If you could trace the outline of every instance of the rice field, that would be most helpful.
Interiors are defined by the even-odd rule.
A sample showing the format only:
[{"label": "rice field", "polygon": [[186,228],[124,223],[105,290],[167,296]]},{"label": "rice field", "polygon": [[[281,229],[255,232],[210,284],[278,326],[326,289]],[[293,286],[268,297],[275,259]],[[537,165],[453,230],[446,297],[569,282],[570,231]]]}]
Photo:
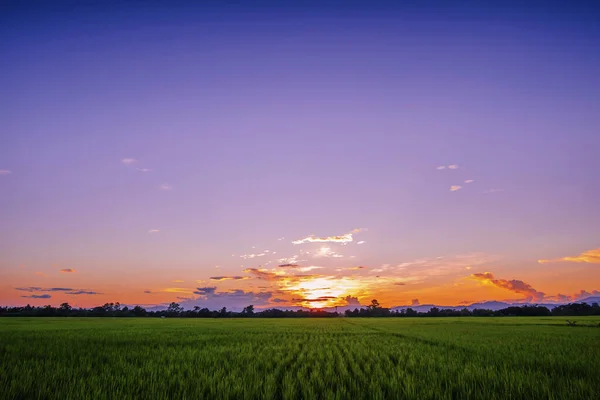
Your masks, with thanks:
[{"label": "rice field", "polygon": [[443,318],[221,319],[77,318],[0,318],[0,399],[13,399],[309,399],[599,399],[600,393],[600,317],[577,317],[578,327],[568,327],[563,318]]}]

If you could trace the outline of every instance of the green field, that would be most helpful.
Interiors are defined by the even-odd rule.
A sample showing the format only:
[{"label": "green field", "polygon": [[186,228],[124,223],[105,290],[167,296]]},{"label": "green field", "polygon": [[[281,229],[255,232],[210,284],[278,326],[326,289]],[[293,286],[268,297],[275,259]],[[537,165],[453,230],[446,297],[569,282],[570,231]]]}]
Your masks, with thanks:
[{"label": "green field", "polygon": [[600,393],[600,318],[576,317],[579,327],[566,326],[564,318],[466,318],[212,319],[80,318],[0,318],[0,399],[74,399],[97,398],[124,399],[191,399],[298,398],[351,399],[369,398],[450,399],[599,399]]}]

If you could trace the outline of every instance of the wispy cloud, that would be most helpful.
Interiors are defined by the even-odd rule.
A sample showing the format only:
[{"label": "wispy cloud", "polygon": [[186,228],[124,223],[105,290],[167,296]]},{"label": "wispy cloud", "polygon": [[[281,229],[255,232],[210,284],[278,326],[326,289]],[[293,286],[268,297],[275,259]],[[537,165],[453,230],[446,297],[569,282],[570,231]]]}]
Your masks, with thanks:
[{"label": "wispy cloud", "polygon": [[44,294],[40,295],[33,294],[31,295],[20,296],[23,298],[41,299],[48,299],[52,297],[52,296],[48,294]]},{"label": "wispy cloud", "polygon": [[459,168],[459,166],[455,164],[451,164],[453,165],[444,166],[444,165],[436,167],[437,170],[442,170],[449,169],[454,170]]},{"label": "wispy cloud", "polygon": [[176,287],[174,288],[166,288],[162,290],[162,292],[171,293],[175,293],[190,294],[194,291],[193,290],[186,288],[182,288]]},{"label": "wispy cloud", "polygon": [[146,294],[150,294],[153,292],[149,290],[144,290],[144,293]]},{"label": "wispy cloud", "polygon": [[75,269],[69,268],[64,268],[66,269],[61,269],[60,272],[63,273],[75,273],[76,271]]},{"label": "wispy cloud", "polygon": [[328,247],[322,247],[317,250],[317,251],[313,256],[317,258],[323,257],[336,258],[340,258],[344,257],[344,256],[336,252],[330,248]]},{"label": "wispy cloud", "polygon": [[321,237],[317,237],[314,235],[310,235],[304,238],[293,241],[291,242],[295,245],[306,243],[324,243],[328,242],[335,243],[348,243],[353,241],[353,234],[359,233],[364,229],[354,229],[350,232],[342,235],[335,236]]},{"label": "wispy cloud", "polygon": [[38,276],[40,276],[45,277],[46,275],[46,274],[42,272],[36,271],[34,274]]},{"label": "wispy cloud", "polygon": [[141,168],[137,167],[136,170],[140,172],[150,172],[151,170],[152,169],[146,168]]},{"label": "wispy cloud", "polygon": [[165,183],[161,185],[160,184],[159,189],[164,191],[168,191],[172,190],[172,186],[166,183]]},{"label": "wispy cloud", "polygon": [[147,232],[150,233],[158,233],[159,231],[159,229],[151,229]]},{"label": "wispy cloud", "polygon": [[250,259],[258,257],[262,257],[266,255],[266,253],[262,252],[264,253],[252,254],[248,254],[240,255],[241,258],[246,259]]},{"label": "wispy cloud", "polygon": [[467,179],[469,180],[465,180],[464,183],[469,184],[469,183],[473,183],[475,181],[472,179]]},{"label": "wispy cloud", "polygon": [[0,170],[0,175],[7,175],[12,174],[12,171],[8,170],[2,170],[4,169]]},{"label": "wispy cloud", "polygon": [[54,292],[67,291],[71,291],[75,289],[70,288],[54,287],[50,288],[34,287],[17,287],[19,288],[15,288],[15,290],[31,292],[39,291],[42,292]]},{"label": "wispy cloud", "polygon": [[489,189],[485,191],[484,190],[484,194],[489,194],[494,193],[501,192],[505,191],[503,189],[499,189],[491,188],[493,189]]},{"label": "wispy cloud", "polygon": [[250,277],[246,276],[216,276],[208,278],[211,280],[217,281],[234,280],[243,280],[250,279]]},{"label": "wispy cloud", "polygon": [[[52,287],[48,288],[38,287],[19,287],[14,290],[30,292],[30,293],[41,292],[62,292],[69,295],[91,295],[102,294],[102,293],[91,291],[84,289],[78,289],[59,287]],[[36,297],[39,298],[49,298],[49,294],[48,297]]]},{"label": "wispy cloud", "polygon": [[463,188],[461,187],[463,186],[457,185],[453,185],[450,187],[450,191],[457,191]]},{"label": "wispy cloud", "polygon": [[65,294],[72,295],[95,295],[104,294],[102,293],[92,291],[80,290],[76,290],[78,291],[65,292]]},{"label": "wispy cloud", "polygon": [[575,256],[568,256],[556,259],[548,260],[538,260],[538,262],[543,264],[545,263],[564,262],[587,263],[596,264],[600,264],[600,248],[589,250]]},{"label": "wispy cloud", "polygon": [[184,280],[180,280],[176,279],[178,280],[173,280],[170,282],[175,283],[184,283]]},{"label": "wispy cloud", "polygon": [[360,241],[356,243],[359,245],[363,244],[366,242],[364,241]]},{"label": "wispy cloud", "polygon": [[121,161],[121,163],[128,166],[133,164],[137,162],[137,160],[133,158],[122,158]]},{"label": "wispy cloud", "polygon": [[492,285],[501,288],[520,294],[524,295],[527,301],[541,301],[545,298],[545,293],[536,290],[531,285],[520,280],[514,280],[496,279],[492,273],[488,272],[472,274],[470,277],[484,284]]}]

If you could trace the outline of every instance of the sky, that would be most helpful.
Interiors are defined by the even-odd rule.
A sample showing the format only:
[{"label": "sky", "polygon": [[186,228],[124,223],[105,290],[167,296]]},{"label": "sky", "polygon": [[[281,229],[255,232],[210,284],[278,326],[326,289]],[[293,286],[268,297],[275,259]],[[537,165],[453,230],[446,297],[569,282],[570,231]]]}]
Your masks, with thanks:
[{"label": "sky", "polygon": [[599,294],[600,286],[600,77],[600,8],[592,2],[355,2],[254,2],[110,1],[3,2],[0,8],[0,288],[0,305],[69,303],[83,308],[111,302],[149,306],[175,301],[185,306],[239,309],[253,303],[258,308],[355,306],[376,299],[384,306],[427,304],[459,305],[482,301],[545,302],[571,301]]}]

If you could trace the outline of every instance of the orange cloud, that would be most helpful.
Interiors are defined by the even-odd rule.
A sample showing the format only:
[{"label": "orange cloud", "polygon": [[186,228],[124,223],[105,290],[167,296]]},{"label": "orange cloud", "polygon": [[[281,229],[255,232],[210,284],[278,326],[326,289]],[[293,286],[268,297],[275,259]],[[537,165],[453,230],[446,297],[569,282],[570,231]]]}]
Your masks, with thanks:
[{"label": "orange cloud", "polygon": [[582,253],[576,256],[567,256],[562,258],[550,260],[538,260],[538,262],[544,264],[544,263],[563,262],[589,263],[596,264],[600,264],[600,248],[596,248],[598,249],[589,250]]},{"label": "orange cloud", "polygon": [[76,272],[75,269],[69,268],[65,268],[67,269],[61,269],[60,272],[63,273],[72,273]]},{"label": "orange cloud", "polygon": [[545,293],[537,291],[530,285],[520,280],[514,280],[496,279],[492,273],[488,272],[472,274],[470,277],[484,284],[488,284],[520,294],[525,295],[528,301],[541,301],[545,298]]},{"label": "orange cloud", "polygon": [[217,281],[232,280],[242,280],[251,279],[250,277],[246,276],[214,276],[216,277],[211,277],[208,279]]}]

